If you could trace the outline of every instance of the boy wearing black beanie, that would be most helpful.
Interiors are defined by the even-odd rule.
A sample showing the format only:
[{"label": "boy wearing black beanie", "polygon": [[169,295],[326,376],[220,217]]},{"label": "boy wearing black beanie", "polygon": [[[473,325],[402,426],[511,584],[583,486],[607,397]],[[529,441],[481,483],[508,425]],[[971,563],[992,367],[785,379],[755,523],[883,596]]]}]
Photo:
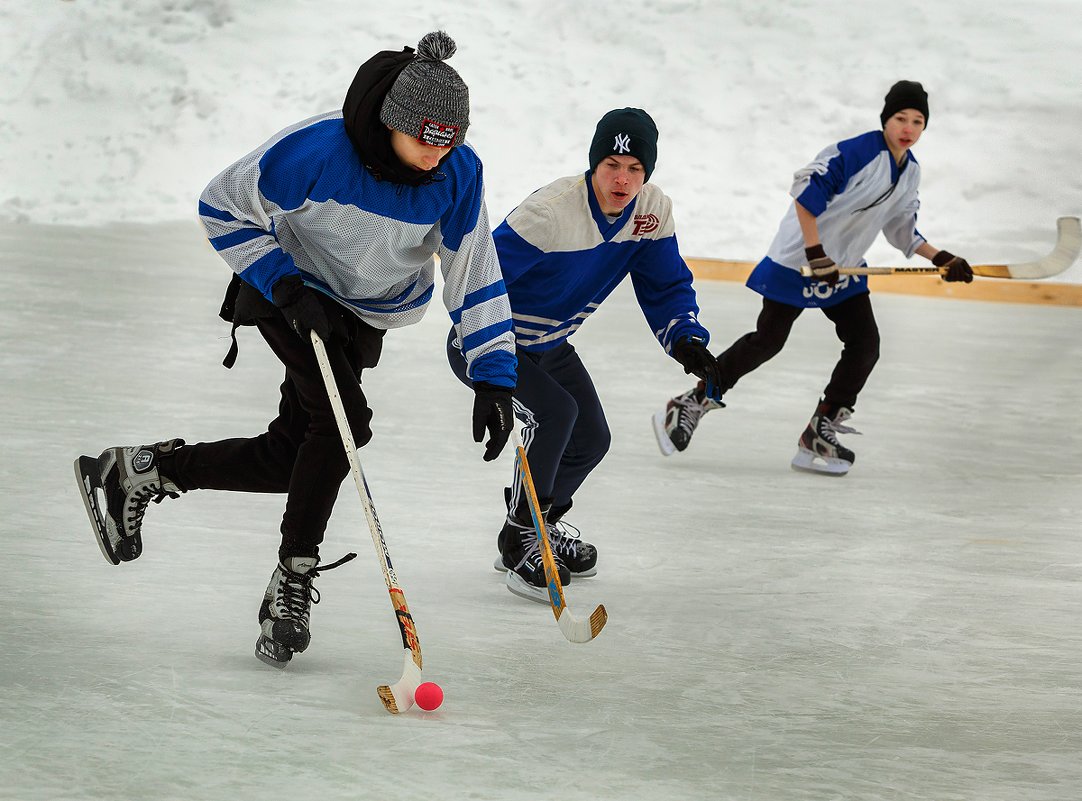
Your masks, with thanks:
[{"label": "boy wearing black beanie", "polygon": [[[554,181],[530,195],[495,229],[494,238],[511,304],[519,365],[515,404],[549,538],[563,581],[597,573],[597,548],[569,533],[561,521],[571,507],[574,494],[607,453],[611,435],[591,376],[568,339],[629,274],[644,315],[661,347],[688,372],[705,378],[712,388],[717,381],[716,362],[706,347],[710,335],[700,323],[691,273],[679,254],[670,200],[650,179],[657,160],[658,129],[649,114],[640,108],[621,108],[606,113],[598,122],[587,153],[588,171]],[[504,571],[510,591],[541,603],[549,603],[543,569],[525,493],[516,479],[505,494],[506,518],[497,538],[496,569]],[[452,329],[448,351],[451,367],[462,381],[469,380],[462,349]]]},{"label": "boy wearing black beanie", "polygon": [[[852,466],[856,455],[837,440],[838,433],[856,433],[843,423],[852,415],[858,395],[879,359],[879,335],[865,279],[859,276],[840,277],[836,262],[846,266],[863,266],[866,252],[880,232],[908,258],[917,253],[943,269],[943,280],[971,282],[974,274],[966,260],[932,246],[916,228],[920,166],[910,149],[925,130],[929,114],[928,96],[920,82],[900,80],[886,94],[880,118],[882,128],[826,147],[809,165],[797,171],[790,193],[793,199],[767,254],[750,275],[746,285],[764,297],[756,329],[740,338],[718,357],[722,393],[782,350],[794,322],[805,308],[819,308],[833,324],[844,349],[809,423],[799,438],[797,453],[790,464],[795,469],[843,476]],[[655,415],[654,428],[663,455],[685,450],[702,415],[718,406],[697,387],[668,401],[666,408]],[[810,266],[811,278],[801,276],[803,266]]]}]

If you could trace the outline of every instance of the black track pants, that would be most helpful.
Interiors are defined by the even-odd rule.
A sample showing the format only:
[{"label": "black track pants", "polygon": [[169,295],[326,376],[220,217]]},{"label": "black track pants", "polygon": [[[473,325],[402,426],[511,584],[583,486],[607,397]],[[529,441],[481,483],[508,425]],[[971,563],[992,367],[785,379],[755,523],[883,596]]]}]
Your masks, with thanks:
[{"label": "black track pants", "polygon": [[[852,408],[879,358],[880,337],[868,293],[862,293],[834,306],[822,309],[824,315],[834,323],[837,336],[843,344],[842,352],[824,392],[824,400],[830,404]],[[755,330],[738,339],[718,357],[723,379],[723,392],[728,391],[744,376],[778,354],[786,343],[794,322],[804,309],[764,298]]]},{"label": "black track pants", "polygon": [[[184,490],[205,489],[288,494],[281,526],[280,556],[316,556],[341,484],[350,469],[314,350],[278,316],[255,320],[258,330],[286,369],[277,416],[262,435],[195,444],[178,449],[171,465],[162,467]],[[384,333],[357,321],[346,340],[335,336],[324,344],[357,448],[371,440],[371,412],[359,381],[362,368],[376,365]]]},{"label": "black track pants", "polygon": [[[518,349],[518,377],[514,397],[515,414],[524,424],[522,435],[538,497],[558,508],[569,505],[575,492],[608,452],[611,436],[605,415],[590,375],[571,344],[565,342],[547,351],[534,354]],[[472,385],[466,375],[466,363],[454,342],[453,328],[448,339],[448,359],[454,372],[464,384]],[[524,509],[524,503],[520,482],[512,477],[512,508]]]}]

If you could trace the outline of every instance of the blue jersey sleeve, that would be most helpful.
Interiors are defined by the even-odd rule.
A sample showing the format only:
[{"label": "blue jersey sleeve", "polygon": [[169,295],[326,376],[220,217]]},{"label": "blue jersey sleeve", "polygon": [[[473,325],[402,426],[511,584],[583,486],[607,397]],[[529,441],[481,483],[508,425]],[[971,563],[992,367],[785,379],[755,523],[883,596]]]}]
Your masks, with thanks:
[{"label": "blue jersey sleeve", "polygon": [[709,342],[709,332],[696,320],[699,310],[692,282],[692,273],[680,255],[676,235],[644,243],[631,265],[631,276],[637,299],[651,329],[665,351],[671,354],[673,345],[683,337],[692,336],[701,338],[705,344]]}]

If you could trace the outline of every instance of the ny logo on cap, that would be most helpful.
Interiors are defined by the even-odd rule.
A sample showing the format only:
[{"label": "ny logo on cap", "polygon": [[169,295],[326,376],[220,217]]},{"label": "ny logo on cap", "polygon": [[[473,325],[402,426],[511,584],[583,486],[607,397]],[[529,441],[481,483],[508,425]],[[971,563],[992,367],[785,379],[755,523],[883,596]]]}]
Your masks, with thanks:
[{"label": "ny logo on cap", "polygon": [[630,153],[630,138],[628,134],[617,134],[614,141],[613,152],[620,154]]}]

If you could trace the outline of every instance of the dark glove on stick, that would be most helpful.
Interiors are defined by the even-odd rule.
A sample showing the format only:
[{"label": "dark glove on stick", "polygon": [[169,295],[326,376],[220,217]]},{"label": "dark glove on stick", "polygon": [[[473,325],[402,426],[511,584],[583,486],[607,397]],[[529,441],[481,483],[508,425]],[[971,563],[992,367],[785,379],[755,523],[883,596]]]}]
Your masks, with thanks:
[{"label": "dark glove on stick", "polygon": [[705,381],[706,385],[705,389],[707,396],[716,401],[721,401],[721,379],[720,370],[717,360],[700,340],[687,337],[683,337],[674,344],[672,352],[674,357],[684,368],[686,374],[693,374]]},{"label": "dark glove on stick", "polygon": [[813,246],[804,248],[813,279],[824,282],[833,287],[839,279],[839,272],[836,263],[826,255],[822,245],[818,244]]},{"label": "dark glove on stick", "polygon": [[331,323],[320,301],[318,292],[304,285],[301,275],[287,275],[279,280],[272,288],[272,298],[274,305],[278,307],[289,325],[306,342],[310,340],[310,331],[315,331],[324,342],[329,339],[332,332]]},{"label": "dark glove on stick", "polygon": [[943,275],[943,280],[950,282],[961,281],[967,283],[972,282],[974,275],[971,267],[967,261],[942,249],[933,257],[932,262],[935,267],[946,267],[946,271]]},{"label": "dark glove on stick", "polygon": [[483,459],[490,462],[497,458],[504,447],[514,424],[514,417],[512,405],[512,389],[477,381],[473,386],[476,393],[473,410],[473,434],[475,442],[482,442],[487,428],[489,436]]}]

